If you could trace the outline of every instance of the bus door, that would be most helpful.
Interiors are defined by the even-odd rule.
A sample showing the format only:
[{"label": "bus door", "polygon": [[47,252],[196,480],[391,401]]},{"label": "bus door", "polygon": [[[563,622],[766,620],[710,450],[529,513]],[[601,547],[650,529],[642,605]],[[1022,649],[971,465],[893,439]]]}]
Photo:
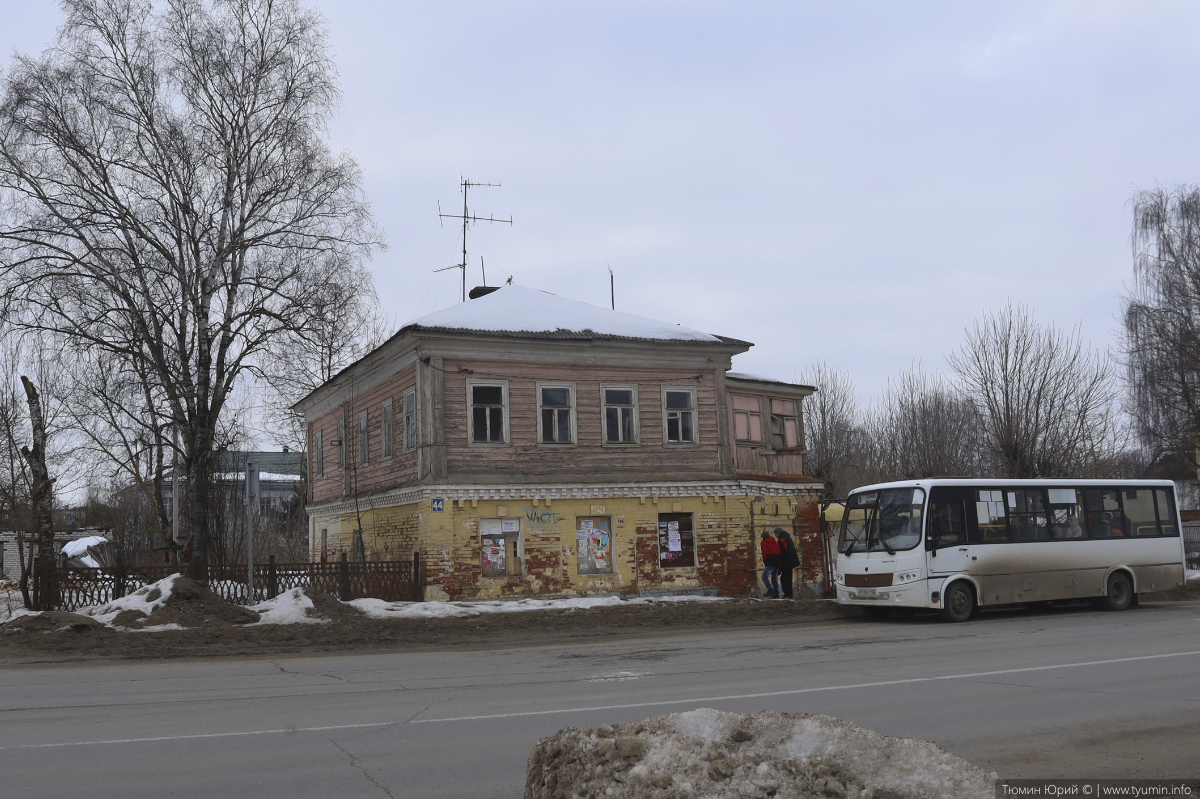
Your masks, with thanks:
[{"label": "bus door", "polygon": [[931,488],[926,527],[925,543],[928,572],[932,575],[967,572],[971,561],[967,533],[968,520],[967,515],[972,493],[971,489],[938,486]]}]

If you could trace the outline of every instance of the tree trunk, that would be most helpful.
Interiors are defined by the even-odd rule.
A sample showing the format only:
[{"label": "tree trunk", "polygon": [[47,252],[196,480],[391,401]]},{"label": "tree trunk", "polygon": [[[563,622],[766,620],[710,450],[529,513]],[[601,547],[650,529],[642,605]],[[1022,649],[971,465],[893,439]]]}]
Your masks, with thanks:
[{"label": "tree trunk", "polygon": [[32,448],[22,447],[21,452],[29,466],[31,481],[30,500],[33,531],[37,544],[34,574],[33,604],[36,610],[53,610],[57,605],[56,582],[54,578],[55,556],[53,540],[52,504],[53,481],[49,476],[45,458],[46,434],[44,417],[39,395],[33,383],[23,375],[21,380],[27,396],[32,434]]},{"label": "tree trunk", "polygon": [[192,477],[188,483],[188,498],[187,505],[191,555],[187,568],[187,577],[203,583],[207,582],[210,557],[210,507],[215,455],[212,449],[212,434],[202,430],[195,434],[190,450],[187,454],[186,473]]}]

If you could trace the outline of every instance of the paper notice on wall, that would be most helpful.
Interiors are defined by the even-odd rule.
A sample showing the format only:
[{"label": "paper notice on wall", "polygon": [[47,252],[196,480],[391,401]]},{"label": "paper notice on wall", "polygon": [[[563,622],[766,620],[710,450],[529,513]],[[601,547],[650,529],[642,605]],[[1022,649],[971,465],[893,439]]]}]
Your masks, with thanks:
[{"label": "paper notice on wall", "polygon": [[594,520],[588,519],[580,520],[580,526],[582,529],[589,530],[594,527]]},{"label": "paper notice on wall", "polygon": [[582,540],[587,539],[590,535],[592,531],[585,529],[578,529],[577,532],[577,539]]},{"label": "paper notice on wall", "polygon": [[682,548],[681,536],[678,522],[668,522],[668,550],[672,552],[680,552]]},{"label": "paper notice on wall", "polygon": [[504,518],[502,521],[502,530],[504,533],[519,532],[520,528],[520,520],[517,518]]}]

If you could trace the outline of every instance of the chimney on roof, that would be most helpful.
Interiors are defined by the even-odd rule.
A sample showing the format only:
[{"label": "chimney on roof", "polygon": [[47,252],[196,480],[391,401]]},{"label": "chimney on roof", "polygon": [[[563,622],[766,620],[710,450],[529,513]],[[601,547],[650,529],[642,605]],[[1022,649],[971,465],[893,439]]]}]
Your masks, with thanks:
[{"label": "chimney on roof", "polygon": [[478,286],[471,289],[468,296],[472,300],[486,295],[498,290],[499,287]]}]

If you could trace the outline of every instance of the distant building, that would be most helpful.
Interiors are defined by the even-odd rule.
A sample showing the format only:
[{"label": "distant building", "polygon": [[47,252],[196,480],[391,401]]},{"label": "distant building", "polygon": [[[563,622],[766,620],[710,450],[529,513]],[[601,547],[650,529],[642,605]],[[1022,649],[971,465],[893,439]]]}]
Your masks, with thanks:
[{"label": "distant building", "polygon": [[[750,343],[576,302],[541,291],[510,285],[417,320],[294,406],[307,419],[310,445],[309,513],[311,557],[403,558],[422,553],[431,596],[456,598],[696,591],[743,594],[755,586],[759,532],[781,526],[819,545],[817,503],[824,484],[805,475],[801,404],[814,388],[729,371],[733,355],[748,351]],[[820,550],[808,556],[806,579],[820,571]]]},{"label": "distant building", "polygon": [[[293,500],[302,488],[304,476],[304,453],[292,452],[285,448],[280,452],[219,450],[213,480],[214,485],[224,493],[236,493],[239,489],[244,491],[246,464],[251,462],[259,472],[260,488],[260,502],[264,509],[278,508]],[[163,480],[163,502],[166,514],[169,519],[173,511],[173,470],[167,467]],[[186,476],[181,487],[186,491]]]}]

